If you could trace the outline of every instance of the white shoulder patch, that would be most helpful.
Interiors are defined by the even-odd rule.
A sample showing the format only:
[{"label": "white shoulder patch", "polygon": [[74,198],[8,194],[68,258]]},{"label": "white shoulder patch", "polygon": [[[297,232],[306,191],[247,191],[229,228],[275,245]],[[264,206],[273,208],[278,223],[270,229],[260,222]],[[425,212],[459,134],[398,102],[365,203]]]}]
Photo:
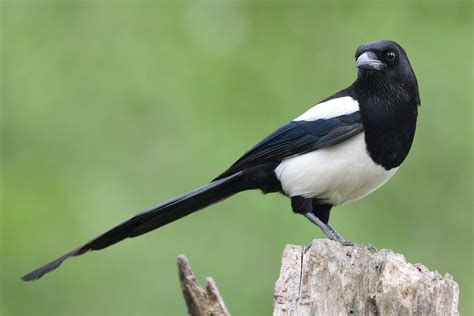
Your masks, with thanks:
[{"label": "white shoulder patch", "polygon": [[295,119],[294,121],[314,121],[320,119],[328,119],[334,117],[348,114],[353,113],[359,111],[359,106],[358,101],[349,96],[338,98],[329,100],[325,102],[319,103],[315,105],[307,111]]}]

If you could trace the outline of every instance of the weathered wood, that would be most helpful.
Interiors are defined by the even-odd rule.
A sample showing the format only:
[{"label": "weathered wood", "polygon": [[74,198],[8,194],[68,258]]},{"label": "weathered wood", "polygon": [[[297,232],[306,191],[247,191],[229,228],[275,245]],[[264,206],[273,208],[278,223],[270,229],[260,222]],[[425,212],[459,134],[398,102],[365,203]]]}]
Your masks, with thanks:
[{"label": "weathered wood", "polygon": [[[444,316],[458,315],[459,287],[449,274],[442,276],[437,272],[432,272],[422,265],[407,263],[403,255],[384,249],[373,253],[363,246],[353,247],[343,246],[338,243],[325,239],[323,240],[314,240],[309,247],[287,245],[284,250],[281,266],[280,276],[276,282],[274,294],[274,316],[339,315],[436,315]],[[230,315],[212,278],[207,278],[206,290],[200,286],[192,272],[187,258],[181,255],[178,259],[179,276],[182,290],[190,315],[205,316],[211,315],[222,316]]]},{"label": "weathered wood", "polygon": [[407,263],[403,255],[385,249],[372,253],[365,247],[348,247],[329,240],[314,240],[308,248],[292,245],[286,247],[283,254],[280,276],[276,283],[274,295],[274,316],[293,315],[447,315],[458,315],[458,301],[459,291],[457,283],[447,274],[442,276],[437,272],[432,272],[422,265]]},{"label": "weathered wood", "polygon": [[230,314],[226,307],[217,287],[214,281],[211,277],[206,278],[206,289],[202,288],[197,281],[192,271],[187,259],[183,254],[177,258],[178,271],[182,292],[188,308],[188,313],[193,316],[207,316],[211,315],[216,316],[229,316]]}]

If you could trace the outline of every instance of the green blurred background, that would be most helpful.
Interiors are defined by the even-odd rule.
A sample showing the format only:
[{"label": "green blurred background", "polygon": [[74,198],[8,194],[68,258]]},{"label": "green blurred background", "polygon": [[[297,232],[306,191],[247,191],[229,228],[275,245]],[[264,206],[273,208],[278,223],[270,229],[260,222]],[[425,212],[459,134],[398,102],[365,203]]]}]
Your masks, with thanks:
[{"label": "green blurred background", "polygon": [[410,155],[397,175],[374,195],[334,210],[331,222],[347,239],[367,242],[405,254],[409,262],[421,262],[433,270],[451,273],[460,285],[462,315],[472,315],[473,224],[472,5],[468,2],[289,2],[21,1],[2,1],[1,5],[2,181],[1,238],[1,315],[177,315],[185,313],[175,266],[176,256],[186,253],[198,278],[213,275],[230,309],[235,315],[270,315],[272,308],[272,295],[283,248],[286,243],[305,244],[323,235],[303,218],[292,214],[288,200],[278,195],[261,196],[258,192],[245,193],[140,238],[126,241],[104,251],[68,261],[59,270],[34,283],[22,283],[18,277],[145,208],[199,186],[217,175],[253,144],[318,101],[351,83],[355,77],[353,54],[359,44],[381,38],[399,41],[408,53],[420,85],[422,102],[416,138]]}]

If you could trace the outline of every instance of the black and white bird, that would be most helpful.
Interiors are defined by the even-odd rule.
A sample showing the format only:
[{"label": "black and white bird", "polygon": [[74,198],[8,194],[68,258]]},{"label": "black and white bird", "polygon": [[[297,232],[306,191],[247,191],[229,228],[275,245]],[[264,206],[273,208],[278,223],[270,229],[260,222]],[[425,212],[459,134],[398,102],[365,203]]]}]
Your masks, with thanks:
[{"label": "black and white bird", "polygon": [[355,55],[357,78],[353,84],[320,102],[292,121],[276,130],[248,151],[224,172],[204,186],[141,212],[81,246],[22,277],[26,281],[34,280],[55,269],[67,258],[80,255],[90,251],[103,249],[125,239],[139,236],[243,191],[258,189],[264,193],[279,192],[290,198],[293,211],[304,216],[320,228],[329,239],[348,244],[328,223],[331,209],[335,206],[357,200],[376,190],[393,176],[407,156],[414,138],[417,116],[417,108],[420,103],[417,81],[404,49],[395,42],[383,40],[370,42],[357,48]]}]

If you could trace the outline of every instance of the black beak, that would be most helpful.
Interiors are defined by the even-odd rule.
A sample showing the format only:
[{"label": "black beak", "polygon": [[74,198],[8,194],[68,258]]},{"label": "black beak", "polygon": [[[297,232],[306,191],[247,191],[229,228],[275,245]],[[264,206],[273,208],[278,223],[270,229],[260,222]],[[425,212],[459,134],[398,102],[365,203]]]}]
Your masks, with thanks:
[{"label": "black beak", "polygon": [[373,70],[380,71],[384,69],[385,68],[385,64],[378,59],[376,54],[370,51],[366,51],[357,58],[356,62],[356,66],[358,69],[365,70]]}]

